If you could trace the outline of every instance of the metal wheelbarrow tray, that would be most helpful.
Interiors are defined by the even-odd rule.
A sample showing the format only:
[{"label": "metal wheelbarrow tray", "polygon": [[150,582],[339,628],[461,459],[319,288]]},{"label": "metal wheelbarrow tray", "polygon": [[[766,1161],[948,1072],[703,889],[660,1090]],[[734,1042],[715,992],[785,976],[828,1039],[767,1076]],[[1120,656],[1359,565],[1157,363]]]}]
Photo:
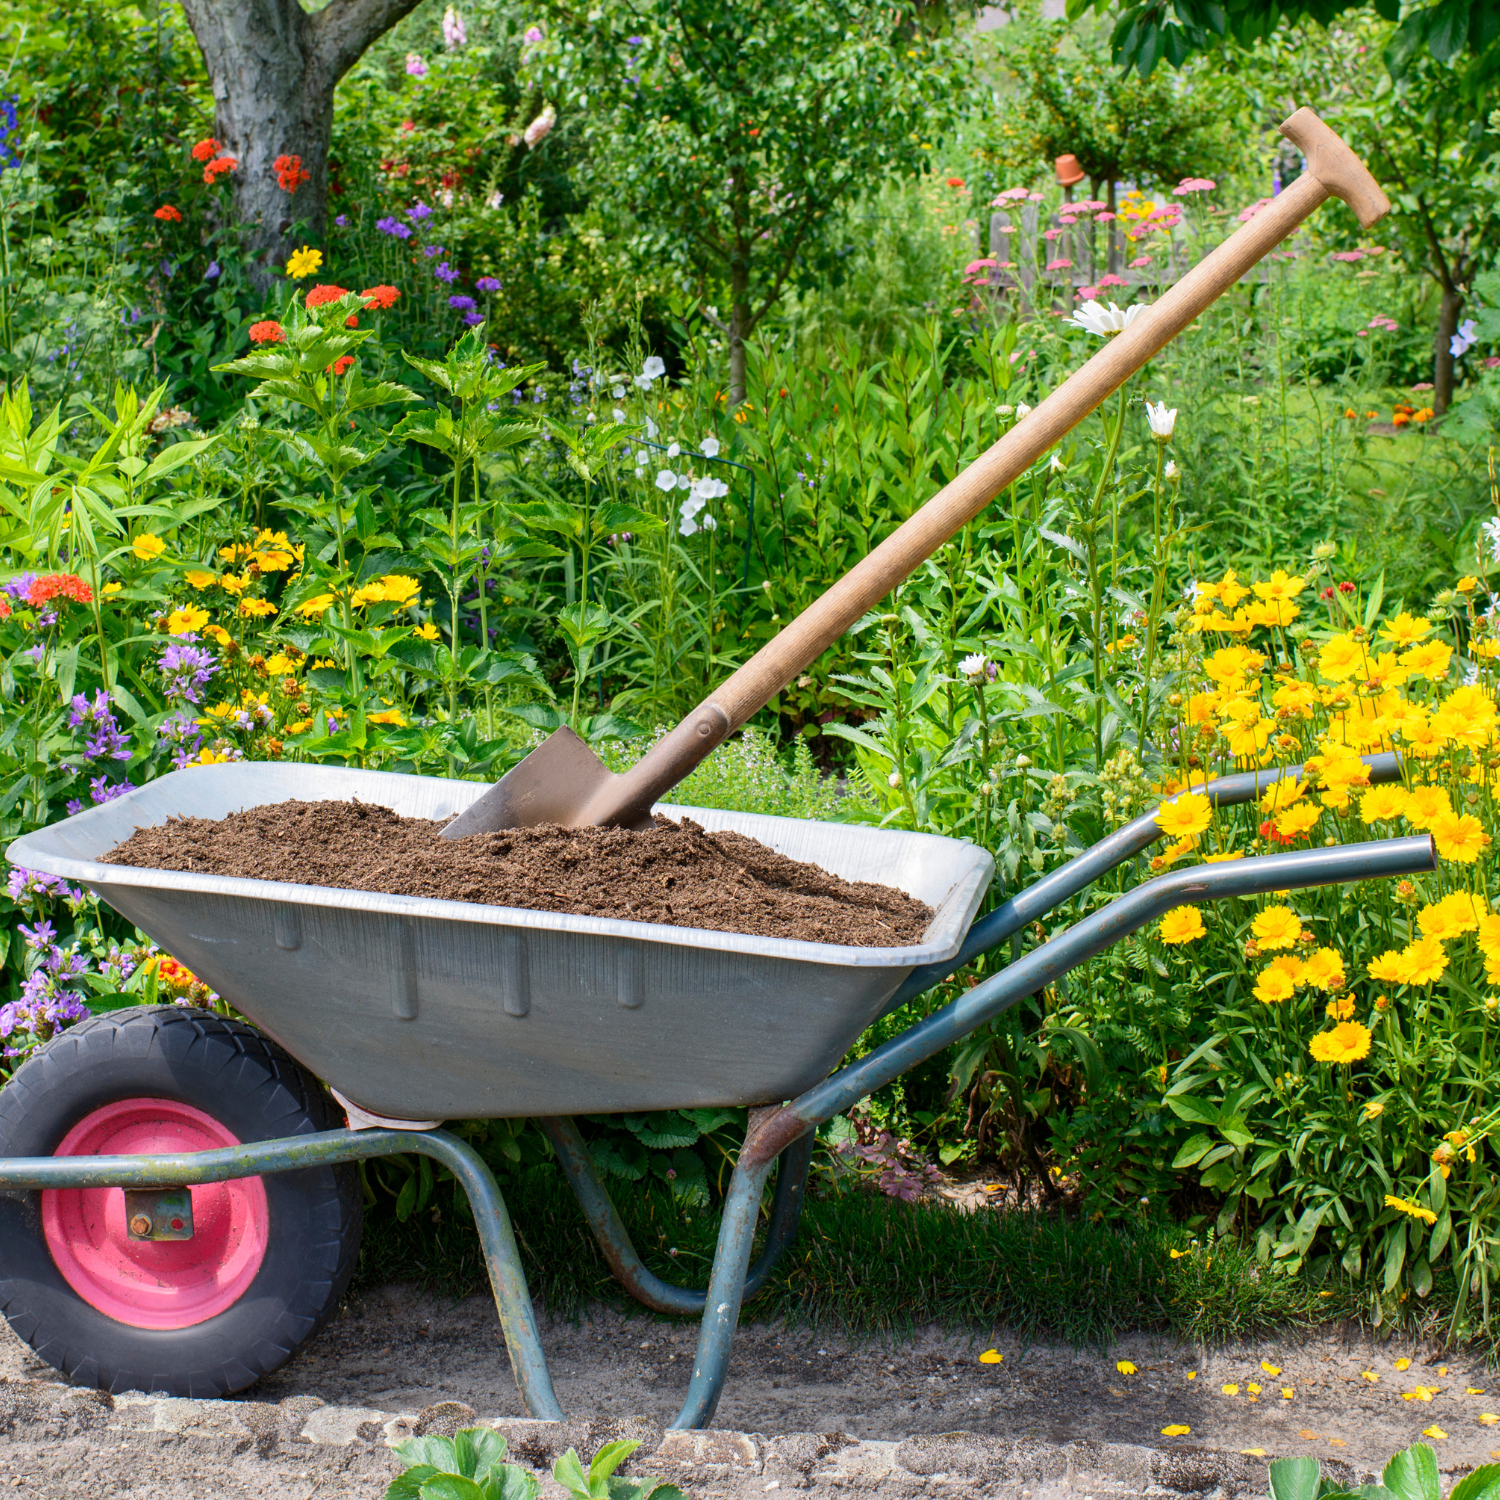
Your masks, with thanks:
[{"label": "metal wheelbarrow tray", "polygon": [[[483,793],[471,783],[302,767],[240,765],[188,770],[12,843],[10,860],[87,884],[199,972],[321,1078],[401,1120],[536,1114],[615,1275],[647,1308],[702,1317],[693,1373],[675,1428],[707,1426],[723,1391],[738,1314],[796,1235],[816,1128],[1118,941],[1179,905],[1429,871],[1437,864],[1430,836],[1400,838],[1178,869],[1135,886],[829,1077],[828,1070],[869,1020],[894,1010],[1148,848],[1163,832],[1148,811],[969,925],[993,868],[986,852],[932,836],[700,811],[705,827],[733,827],[838,874],[899,885],[938,908],[922,946],[887,951],[777,942],[728,934],[101,865],[96,858],[142,822],[185,813],[209,816],[290,797],[362,797],[409,814],[442,818]],[[50,1277],[53,1315],[78,1303],[58,1282],[40,1224],[69,1193],[88,1210],[75,1238],[103,1245],[126,1276],[157,1287],[154,1255],[194,1254],[200,1187],[253,1194],[392,1152],[419,1153],[451,1169],[472,1205],[513,1372],[530,1414],[560,1420],[514,1233],[495,1179],[475,1147],[442,1128],[334,1129],[295,1111],[220,1149],[62,1150],[71,1117],[53,1122],[60,1143],[0,1158],[0,1308],[22,1338],[73,1378],[122,1390],[125,1377],[88,1343],[125,1342],[151,1360],[150,1387],[178,1394],[221,1394],[251,1385],[257,1372],[220,1356],[194,1365],[194,1349],[223,1325],[262,1373],[286,1361],[336,1307],[348,1274],[313,1266],[321,1313],[296,1322],[296,1268],[220,1295],[216,1316],[177,1318],[168,1336],[142,1321],[112,1322],[91,1310],[113,1302],[113,1268],[95,1278],[84,1342],[66,1349],[25,1304]],[[726,1195],[708,1288],[679,1288],[641,1263],[569,1112],[660,1108],[697,1102],[754,1104]],[[87,1027],[114,1026],[112,1048],[137,1019],[183,1012],[119,1011],[54,1037],[0,1091],[0,1119],[48,1109],[49,1090],[85,1075],[67,1072],[68,1047]],[[1296,766],[1223,777],[1202,788],[1218,806],[1250,802]],[[207,1141],[236,1086],[227,1069],[206,1113],[184,1125]],[[1398,779],[1398,758],[1366,756],[1372,783]],[[265,1358],[259,1328],[296,1325]],[[216,1251],[209,1235],[193,1274],[215,1275]],[[110,1110],[107,1082],[87,1075],[83,1087]],[[343,1215],[357,1245],[358,1213]],[[268,1046],[245,1027],[246,1046]],[[764,1220],[763,1252],[750,1262]]]},{"label": "metal wheelbarrow tray", "polygon": [[98,859],[136,830],[178,817],[221,818],[240,809],[289,800],[359,799],[413,817],[445,819],[484,795],[484,784],[359,770],[265,763],[236,763],[183,770],[15,842],[10,860],[85,885],[149,935],[344,1097],[381,1116],[415,1120],[517,1117],[776,1102],[793,1097],[823,1078],[914,969],[953,958],[989,884],[994,860],[979,847],[931,835],[683,807],[660,807],[668,817],[689,816],[710,830],[732,829],[846,879],[894,885],[936,909],[921,945],[885,949],[843,946],[511,908],[105,864]]}]

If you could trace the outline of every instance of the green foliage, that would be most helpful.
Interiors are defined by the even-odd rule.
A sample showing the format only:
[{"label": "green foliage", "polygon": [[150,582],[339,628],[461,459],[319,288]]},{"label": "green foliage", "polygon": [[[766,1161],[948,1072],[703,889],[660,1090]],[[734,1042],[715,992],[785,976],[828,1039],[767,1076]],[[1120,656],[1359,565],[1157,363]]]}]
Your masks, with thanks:
[{"label": "green foliage", "polygon": [[[409,1467],[388,1488],[385,1500],[535,1500],[541,1491],[536,1477],[523,1467],[503,1463],[507,1442],[492,1429],[479,1427],[460,1430],[453,1438],[421,1437],[399,1441],[393,1448]],[[678,1488],[654,1479],[617,1476],[616,1471],[640,1445],[638,1441],[617,1441],[602,1446],[585,1470],[575,1450],[570,1448],[554,1464],[553,1477],[574,1500],[684,1500]]]}]

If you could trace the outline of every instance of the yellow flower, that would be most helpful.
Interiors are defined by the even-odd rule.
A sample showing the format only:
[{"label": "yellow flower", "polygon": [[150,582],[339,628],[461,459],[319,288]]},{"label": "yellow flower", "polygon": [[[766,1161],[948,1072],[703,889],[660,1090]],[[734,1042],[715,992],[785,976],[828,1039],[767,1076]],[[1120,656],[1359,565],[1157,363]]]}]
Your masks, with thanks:
[{"label": "yellow flower", "polygon": [[204,634],[215,640],[221,646],[229,644],[232,638],[227,631],[217,624],[211,624],[204,627]]},{"label": "yellow flower", "polygon": [[103,585],[101,592],[104,597],[110,597],[123,591],[123,584],[116,582],[110,582]]},{"label": "yellow flower", "polygon": [[418,638],[430,641],[440,640],[440,633],[435,625],[429,621],[422,624],[415,633]]},{"label": "yellow flower", "polygon": [[241,600],[237,610],[240,615],[250,617],[266,617],[276,614],[276,606],[269,600],[257,598]]},{"label": "yellow flower", "polygon": [[1448,959],[1441,943],[1434,938],[1424,937],[1409,944],[1400,956],[1404,969],[1404,976],[1401,982],[1414,985],[1425,985],[1436,981],[1446,970]]},{"label": "yellow flower", "polygon": [[335,596],[330,593],[316,595],[297,606],[296,612],[306,617],[321,615],[327,611],[335,602]]},{"label": "yellow flower", "polygon": [[377,581],[363,586],[356,590],[352,596],[351,602],[355,608],[362,608],[374,603],[384,602],[386,598],[383,585]]},{"label": "yellow flower", "polygon": [[1321,947],[1306,960],[1303,966],[1304,982],[1326,992],[1343,987],[1345,983],[1345,971],[1343,959],[1336,951],[1328,947]]},{"label": "yellow flower", "polygon": [[1340,634],[1324,644],[1318,654],[1318,671],[1322,677],[1335,682],[1346,682],[1357,673],[1365,675],[1366,649],[1348,634]]},{"label": "yellow flower", "polygon": [[399,710],[391,709],[367,715],[367,723],[376,724],[392,725],[398,727],[406,727],[407,721]]},{"label": "yellow flower", "polygon": [[1421,829],[1429,829],[1434,819],[1445,814],[1451,814],[1452,808],[1448,793],[1442,787],[1431,785],[1419,785],[1411,790],[1408,796],[1407,805],[1403,815],[1412,826]]},{"label": "yellow flower", "polygon": [[1307,983],[1306,966],[1295,954],[1283,954],[1272,960],[1263,972],[1268,973],[1274,971],[1286,974],[1296,988]]},{"label": "yellow flower", "polygon": [[284,731],[285,734],[293,736],[302,734],[313,725],[313,720],[309,718],[286,724]]},{"label": "yellow flower", "polygon": [[1371,1048],[1372,1036],[1369,1030],[1358,1022],[1348,1021],[1337,1025],[1329,1031],[1320,1033],[1313,1037],[1308,1047],[1314,1060],[1331,1063],[1351,1063],[1367,1056]]},{"label": "yellow flower", "polygon": [[1424,935],[1446,939],[1466,932],[1478,930],[1481,922],[1488,914],[1485,900],[1465,891],[1458,891],[1423,909],[1418,918],[1419,925]]},{"label": "yellow flower", "polygon": [[182,605],[168,615],[167,626],[169,634],[180,635],[197,632],[206,624],[209,618],[207,611],[192,605]]},{"label": "yellow flower", "polygon": [[1176,839],[1196,836],[1206,830],[1211,820],[1212,806],[1208,797],[1195,793],[1187,793],[1159,806],[1154,819],[1164,832]]},{"label": "yellow flower", "polygon": [[1132,1375],[1137,1373],[1137,1367],[1129,1360],[1117,1361],[1116,1368],[1119,1373],[1123,1375]]},{"label": "yellow flower", "polygon": [[1391,784],[1372,787],[1360,799],[1359,808],[1361,820],[1367,825],[1380,821],[1390,821],[1405,815],[1409,795],[1404,787],[1399,784]]},{"label": "yellow flower", "polygon": [[[1384,1205],[1417,1219],[1429,1225],[1435,1224],[1437,1216],[1432,1210],[1397,1196],[1387,1194],[1384,1199]],[[1411,1364],[1409,1359],[1395,1361],[1396,1370],[1405,1370]]]},{"label": "yellow flower", "polygon": [[1367,969],[1368,976],[1377,982],[1398,983],[1405,983],[1406,966],[1401,953],[1394,949],[1386,951],[1370,963]]},{"label": "yellow flower", "polygon": [[1430,632],[1433,627],[1425,617],[1414,617],[1409,612],[1403,611],[1394,618],[1381,626],[1380,636],[1402,648],[1414,646]]},{"label": "yellow flower", "polygon": [[165,552],[167,545],[156,535],[143,533],[134,538],[131,551],[139,561],[147,562]]},{"label": "yellow flower", "polygon": [[1441,1392],[1436,1388],[1430,1388],[1420,1384],[1410,1392],[1402,1393],[1402,1399],[1408,1401],[1429,1402]]},{"label": "yellow flower", "polygon": [[1289,807],[1303,797],[1309,789],[1309,783],[1297,777],[1282,777],[1270,785],[1260,800],[1260,807],[1267,813],[1273,813]]},{"label": "yellow flower", "polygon": [[1244,646],[1231,646],[1220,649],[1204,660],[1203,669],[1208,677],[1222,686],[1237,685],[1248,673],[1257,672],[1265,665],[1266,657]]},{"label": "yellow flower", "polygon": [[1257,755],[1264,750],[1275,727],[1274,721],[1262,716],[1252,720],[1247,718],[1225,726],[1224,733],[1231,754],[1237,757],[1247,757]]},{"label": "yellow flower", "polygon": [[1254,988],[1253,994],[1264,1003],[1269,1004],[1279,1003],[1291,997],[1295,990],[1295,980],[1284,969],[1267,969],[1261,973]]},{"label": "yellow flower", "polygon": [[1443,858],[1462,863],[1473,863],[1490,841],[1479,818],[1469,815],[1457,815],[1449,813],[1437,816],[1429,826],[1439,853]]},{"label": "yellow flower", "polygon": [[1160,937],[1163,942],[1170,945],[1179,945],[1189,943],[1203,936],[1206,930],[1199,910],[1191,905],[1173,909],[1163,918],[1160,928]]},{"label": "yellow flower", "polygon": [[1244,857],[1243,851],[1232,851],[1228,852],[1204,855],[1204,863],[1217,863],[1237,860]]},{"label": "yellow flower", "polygon": [[305,245],[291,253],[286,262],[286,275],[292,279],[301,279],[314,274],[320,269],[323,261],[322,252]]},{"label": "yellow flower", "polygon": [[1352,993],[1339,999],[1329,1001],[1325,1007],[1325,1014],[1327,1018],[1336,1021],[1346,1021],[1352,1019],[1355,1011],[1355,1002]]},{"label": "yellow flower", "polygon": [[408,603],[416,598],[420,592],[420,586],[416,580],[402,575],[387,575],[380,580],[384,593],[384,598],[389,602],[400,604]]},{"label": "yellow flower", "polygon": [[1500,1421],[1500,1415],[1492,1413],[1480,1413],[1476,1419],[1479,1424],[1487,1426],[1494,1425]]},{"label": "yellow flower", "polygon": [[979,1357],[979,1362],[982,1364],[992,1365],[1001,1363],[1004,1357],[997,1350],[992,1348],[982,1353]]},{"label": "yellow flower", "polygon": [[1413,676],[1437,679],[1445,676],[1452,656],[1452,648],[1438,641],[1431,641],[1408,650],[1401,656],[1401,664],[1409,670]]},{"label": "yellow flower", "polygon": [[1262,949],[1275,949],[1291,947],[1301,935],[1302,929],[1299,918],[1290,909],[1280,906],[1273,906],[1265,909],[1256,916],[1252,925],[1252,931]]},{"label": "yellow flower", "polygon": [[197,757],[187,760],[186,766],[210,765],[230,762],[229,754],[218,754],[208,748],[203,748]]},{"label": "yellow flower", "polygon": [[184,575],[186,582],[196,591],[202,591],[216,584],[218,580],[217,575],[200,569],[188,570]]},{"label": "yellow flower", "polygon": [[1477,577],[1465,575],[1458,580],[1455,585],[1456,591],[1465,594],[1471,593],[1478,587],[1479,581]]},{"label": "yellow flower", "polygon": [[1276,832],[1284,837],[1295,837],[1307,833],[1318,821],[1321,815],[1320,810],[1311,804],[1305,803],[1288,808],[1285,812],[1278,814],[1274,821]]},{"label": "yellow flower", "polygon": [[1258,598],[1267,601],[1292,599],[1305,588],[1306,581],[1305,577],[1291,577],[1284,570],[1276,569],[1268,582],[1258,582],[1253,584],[1253,589]]},{"label": "yellow flower", "polygon": [[1191,1427],[1185,1424],[1170,1424],[1161,1429],[1161,1435],[1172,1437],[1190,1435]]},{"label": "yellow flower", "polygon": [[1384,1111],[1385,1106],[1383,1101],[1373,1100],[1365,1103],[1363,1114],[1364,1120],[1368,1122],[1378,1118]]},{"label": "yellow flower", "polygon": [[293,673],[300,669],[305,660],[300,654],[290,653],[283,651],[275,654],[267,662],[267,670],[274,675],[285,675]]},{"label": "yellow flower", "polygon": [[1244,598],[1251,590],[1237,582],[1235,571],[1230,570],[1217,585],[1208,585],[1227,609],[1234,609],[1240,600]]}]

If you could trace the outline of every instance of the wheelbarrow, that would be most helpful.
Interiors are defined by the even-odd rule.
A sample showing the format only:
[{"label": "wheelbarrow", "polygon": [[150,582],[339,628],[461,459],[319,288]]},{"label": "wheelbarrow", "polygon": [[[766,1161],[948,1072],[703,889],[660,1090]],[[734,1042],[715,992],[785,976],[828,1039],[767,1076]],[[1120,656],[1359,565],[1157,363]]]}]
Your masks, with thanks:
[{"label": "wheelbarrow", "polygon": [[[695,1368],[676,1428],[706,1426],[723,1390],[737,1316],[797,1234],[815,1128],[1120,939],[1182,904],[1429,871],[1436,859],[1428,836],[1270,855],[1173,871],[1140,884],[832,1076],[829,1072],[865,1028],[1147,848],[1162,832],[1147,813],[973,922],[993,870],[989,854],[969,844],[922,834],[666,806],[711,828],[733,828],[842,876],[899,885],[936,909],[919,946],[875,950],[99,863],[135,826],[281,800],[359,797],[409,815],[448,817],[485,792],[477,783],[328,768],[239,764],[183,770],[10,844],[8,859],[87,886],[210,983],[252,1025],[174,1006],[128,1008],[82,1021],[41,1047],[0,1091],[0,1307],[19,1336],[66,1377],[103,1388],[211,1398],[244,1389],[291,1357],[337,1309],[357,1256],[362,1202],[355,1162],[396,1153],[420,1153],[451,1169],[473,1209],[514,1376],[531,1415],[560,1420],[511,1223],[497,1182],[475,1148],[439,1126],[451,1118],[538,1117],[616,1276],[649,1309],[701,1317]],[[571,1114],[748,1104],[749,1126],[729,1185],[707,1291],[671,1286],[643,1266],[595,1170]],[[1248,802],[1297,766],[1213,780],[1206,791],[1218,806]],[[749,1264],[768,1182],[779,1161],[763,1251]],[[1368,757],[1372,781],[1397,779],[1397,758]]]}]

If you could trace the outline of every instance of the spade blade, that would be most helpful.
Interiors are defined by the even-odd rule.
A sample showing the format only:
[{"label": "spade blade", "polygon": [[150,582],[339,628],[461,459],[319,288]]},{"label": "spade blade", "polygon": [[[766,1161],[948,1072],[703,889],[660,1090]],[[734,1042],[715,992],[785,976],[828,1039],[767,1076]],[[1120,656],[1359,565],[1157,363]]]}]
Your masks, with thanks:
[{"label": "spade blade", "polygon": [[561,726],[490,789],[442,830],[444,838],[458,838],[478,833],[549,824],[577,826],[592,798],[617,778],[570,728]]}]

